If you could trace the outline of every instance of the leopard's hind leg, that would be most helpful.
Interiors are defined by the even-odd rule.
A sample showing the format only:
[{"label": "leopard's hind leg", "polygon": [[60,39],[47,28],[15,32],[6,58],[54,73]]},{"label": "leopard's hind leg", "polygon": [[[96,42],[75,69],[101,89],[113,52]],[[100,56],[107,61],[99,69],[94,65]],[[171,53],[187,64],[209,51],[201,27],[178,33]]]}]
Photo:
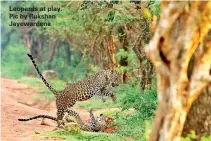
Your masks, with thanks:
[{"label": "leopard's hind leg", "polygon": [[65,123],[65,119],[64,118],[65,114],[69,108],[72,108],[75,103],[75,101],[74,101],[70,102],[71,103],[64,105],[66,106],[62,105],[64,106],[59,106],[57,112],[57,120],[58,126],[59,128],[63,128]]},{"label": "leopard's hind leg", "polygon": [[59,128],[63,128],[64,126],[63,118],[65,113],[65,109],[63,108],[61,108],[57,110],[57,125],[58,123],[57,127]]}]

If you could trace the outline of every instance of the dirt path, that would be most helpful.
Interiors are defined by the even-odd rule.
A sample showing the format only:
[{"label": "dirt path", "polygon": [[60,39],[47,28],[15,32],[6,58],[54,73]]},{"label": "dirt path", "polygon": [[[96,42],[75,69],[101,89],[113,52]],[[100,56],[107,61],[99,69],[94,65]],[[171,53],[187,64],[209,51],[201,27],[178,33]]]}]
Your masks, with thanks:
[{"label": "dirt path", "polygon": [[[1,115],[2,119],[1,132],[2,141],[50,141],[59,140],[61,139],[37,138],[33,136],[37,133],[41,133],[47,131],[51,131],[56,128],[56,123],[52,121],[46,120],[44,121],[49,125],[41,125],[41,119],[39,120],[35,120],[28,122],[21,122],[17,120],[18,118],[27,117],[39,114],[46,114],[54,116],[56,115],[56,111],[55,102],[51,103],[47,111],[43,109],[45,101],[43,100],[40,101],[35,103],[33,100],[36,94],[36,89],[31,88],[27,85],[19,83],[15,80],[12,80],[1,78],[1,109],[2,107]],[[87,110],[83,109],[75,109],[80,115],[82,118],[82,120],[87,121],[89,117]],[[96,111],[97,113],[102,112],[102,110],[98,111]],[[112,109],[108,109],[106,110],[110,110]]]}]

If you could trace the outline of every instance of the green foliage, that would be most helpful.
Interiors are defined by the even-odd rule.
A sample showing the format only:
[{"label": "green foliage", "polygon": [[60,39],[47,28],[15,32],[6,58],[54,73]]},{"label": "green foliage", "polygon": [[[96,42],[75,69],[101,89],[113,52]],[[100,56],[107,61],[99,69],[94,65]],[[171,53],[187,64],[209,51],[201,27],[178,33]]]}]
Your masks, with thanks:
[{"label": "green foliage", "polygon": [[156,0],[155,0],[152,2],[154,3],[149,6],[150,10],[151,11],[153,15],[157,15],[157,17],[160,13],[160,1]]},{"label": "green foliage", "polygon": [[5,49],[2,55],[2,76],[4,77],[16,79],[21,78],[21,77],[26,75],[28,71],[28,59],[26,53],[26,48],[17,44],[13,44],[9,46],[8,46],[6,50]]},{"label": "green foliage", "polygon": [[100,71],[99,67],[91,64],[90,67],[92,72],[96,72]]},{"label": "green foliage", "polygon": [[115,133],[116,134],[125,138],[125,139],[130,138],[131,138],[131,140],[145,141],[148,137],[149,134],[151,130],[151,125],[153,118],[154,117],[148,117],[147,121],[146,119],[145,121],[142,116],[135,111],[131,112],[131,110],[127,110],[127,111],[117,113],[114,117],[115,117],[115,121],[114,121],[113,125],[118,127],[119,129],[120,130],[116,130]]},{"label": "green foliage", "polygon": [[151,123],[154,116],[154,113],[157,107],[156,98],[157,93],[155,87],[151,90],[146,90],[145,92],[141,93],[138,87],[132,87],[131,85],[125,84],[124,86],[120,87],[119,86],[118,93],[120,93],[125,96],[121,99],[121,103],[122,111],[116,114],[115,116],[115,120],[114,125],[119,127],[121,129],[115,132],[118,134],[124,136],[132,136],[133,139],[138,140],[146,140],[146,137],[149,131],[148,130]]},{"label": "green foliage", "polygon": [[128,56],[127,50],[126,52],[124,49],[120,49],[118,53],[117,52],[116,56],[119,62],[121,59],[122,58],[124,58]]},{"label": "green foliage", "polygon": [[133,108],[143,116],[145,120],[146,119],[149,117],[154,115],[154,111],[156,110],[157,104],[156,100],[157,96],[157,94],[156,89],[148,90],[144,91],[141,95],[140,92],[141,91],[137,88],[130,88],[126,86],[121,90],[119,90],[123,93],[127,93],[127,96],[122,99],[122,109],[124,110],[128,109]]},{"label": "green foliage", "polygon": [[131,49],[128,50],[130,51],[125,51],[124,49],[120,49],[118,53],[117,51],[116,57],[119,62],[122,58],[127,58],[128,64],[130,64],[126,67],[127,66],[121,66],[118,68],[120,72],[124,72],[126,71],[130,73],[135,69],[139,67],[139,62],[133,50]]}]

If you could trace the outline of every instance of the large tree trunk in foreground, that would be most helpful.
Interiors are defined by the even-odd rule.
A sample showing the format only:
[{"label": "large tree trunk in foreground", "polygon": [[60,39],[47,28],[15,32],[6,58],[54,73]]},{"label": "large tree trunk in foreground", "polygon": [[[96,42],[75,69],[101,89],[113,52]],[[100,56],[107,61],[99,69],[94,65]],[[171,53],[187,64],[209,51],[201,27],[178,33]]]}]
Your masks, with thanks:
[{"label": "large tree trunk in foreground", "polygon": [[[163,2],[161,4],[161,17],[158,26],[152,39],[147,49],[147,53],[154,65],[157,73],[158,85],[158,107],[155,120],[153,126],[152,132],[149,139],[151,141],[179,141],[187,115],[192,104],[211,81],[211,43],[205,40],[211,31],[211,2]],[[191,65],[189,65],[193,56],[194,56],[195,60],[191,73],[188,74]]]}]

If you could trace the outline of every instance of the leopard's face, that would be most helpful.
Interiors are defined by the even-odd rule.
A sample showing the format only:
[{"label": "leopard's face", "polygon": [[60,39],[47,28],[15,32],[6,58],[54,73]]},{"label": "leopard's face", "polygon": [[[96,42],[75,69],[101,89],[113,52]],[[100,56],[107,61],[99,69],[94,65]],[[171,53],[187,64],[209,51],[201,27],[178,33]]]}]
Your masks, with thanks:
[{"label": "leopard's face", "polygon": [[113,118],[106,116],[102,114],[99,114],[101,115],[96,118],[96,119],[98,123],[99,124],[105,126],[109,125],[112,121],[113,123]]},{"label": "leopard's face", "polygon": [[112,87],[118,86],[120,82],[120,73],[118,71],[114,70],[109,70],[109,72],[108,79]]},{"label": "leopard's face", "polygon": [[106,124],[106,117],[102,114],[100,114],[100,116],[96,118],[98,124],[103,125],[105,126]]}]

